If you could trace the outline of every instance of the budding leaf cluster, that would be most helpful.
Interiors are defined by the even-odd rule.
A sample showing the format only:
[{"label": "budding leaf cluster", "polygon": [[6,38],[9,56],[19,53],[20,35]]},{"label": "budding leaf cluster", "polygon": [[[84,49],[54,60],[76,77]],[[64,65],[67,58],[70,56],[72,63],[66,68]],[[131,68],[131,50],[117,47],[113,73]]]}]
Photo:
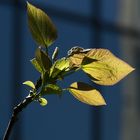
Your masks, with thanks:
[{"label": "budding leaf cluster", "polygon": [[[48,55],[49,48],[57,38],[57,31],[55,26],[47,14],[40,9],[34,6],[27,2],[27,11],[29,28],[33,38],[39,47],[36,49],[35,56],[31,61],[32,64],[35,68],[40,74],[40,81],[41,85],[39,90],[33,82],[29,81],[22,83],[32,88],[31,96],[34,96],[34,101],[39,101],[40,105],[44,106],[48,103],[47,99],[43,97],[49,94],[55,94],[59,95],[63,94],[64,89],[61,88],[57,83],[58,80],[62,80],[66,77],[79,70],[81,70],[86,73],[89,78],[95,83],[101,85],[105,85],[107,86],[116,84],[118,82],[135,69],[125,62],[121,60],[114,55],[107,49],[84,49],[80,47],[72,47],[68,52],[67,56],[62,58],[58,58],[58,47],[56,47],[52,56]],[[65,90],[68,90],[75,98],[84,103],[95,106],[106,105],[106,103],[101,93],[92,86],[83,82],[79,81],[73,83],[68,87],[65,88]]]}]

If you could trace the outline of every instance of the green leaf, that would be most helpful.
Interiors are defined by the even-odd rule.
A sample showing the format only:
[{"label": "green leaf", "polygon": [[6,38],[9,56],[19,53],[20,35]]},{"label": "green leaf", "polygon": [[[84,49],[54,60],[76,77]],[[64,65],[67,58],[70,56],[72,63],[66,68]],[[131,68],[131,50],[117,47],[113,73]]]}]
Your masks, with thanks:
[{"label": "green leaf", "polygon": [[46,106],[48,102],[45,98],[39,98],[39,102],[41,106]]},{"label": "green leaf", "polygon": [[54,25],[48,15],[40,9],[34,6],[27,2],[27,8],[28,22],[29,28],[33,37],[37,44],[42,46],[47,47],[49,46],[56,40],[57,36],[57,31]]},{"label": "green leaf", "polygon": [[34,89],[35,89],[35,86],[33,82],[31,81],[25,81],[23,84],[28,86]]},{"label": "green leaf", "polygon": [[44,72],[47,71],[49,71],[51,67],[52,64],[50,59],[48,55],[43,51],[39,48],[37,48],[35,55],[37,61],[39,65],[40,65]]},{"label": "green leaf", "polygon": [[32,58],[34,59],[30,60],[32,64],[38,72],[42,73],[43,71],[40,65],[37,61],[36,58]]},{"label": "green leaf", "polygon": [[41,95],[52,94],[58,94],[62,93],[62,90],[58,85],[54,84],[49,84],[45,86],[44,86],[41,92]]},{"label": "green leaf", "polygon": [[95,83],[102,85],[113,85],[115,84],[122,79],[128,74],[134,70],[134,68],[133,68],[125,62],[121,60],[112,54],[109,50],[105,49],[93,49],[87,53],[86,57],[89,57],[91,59],[97,60],[90,63],[86,64],[82,66],[82,70],[90,76]]},{"label": "green leaf", "polygon": [[65,57],[63,58],[62,58],[57,61],[56,60],[55,67],[56,68],[62,71],[63,70],[67,70],[65,69],[69,68],[69,62]]},{"label": "green leaf", "polygon": [[77,99],[80,101],[89,105],[99,106],[102,105],[106,105],[105,101],[99,91],[94,88],[91,86],[85,83],[81,82],[74,82],[76,83],[72,83],[68,89],[71,94]]},{"label": "green leaf", "polygon": [[58,76],[60,73],[62,74],[68,71],[69,69],[69,63],[68,58],[67,60],[64,56],[64,58],[57,60],[53,65],[50,70],[50,77],[54,78]]}]

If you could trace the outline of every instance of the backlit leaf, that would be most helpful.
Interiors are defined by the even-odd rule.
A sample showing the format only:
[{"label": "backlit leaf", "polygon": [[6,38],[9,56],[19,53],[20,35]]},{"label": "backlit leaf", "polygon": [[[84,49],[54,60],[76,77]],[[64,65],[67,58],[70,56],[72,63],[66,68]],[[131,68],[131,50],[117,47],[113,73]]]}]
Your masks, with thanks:
[{"label": "backlit leaf", "polygon": [[95,59],[85,56],[82,60],[81,66],[82,65],[86,65],[97,61],[99,60]]},{"label": "backlit leaf", "polygon": [[133,68],[125,62],[121,60],[112,54],[109,50],[105,49],[93,49],[87,53],[86,57],[88,57],[92,59],[94,59],[97,61],[94,61],[88,64],[83,65],[82,67],[83,71],[89,75],[91,79],[92,77],[93,79],[93,81],[98,84],[103,85],[112,85],[116,83],[126,76],[128,74],[134,70],[134,68]]},{"label": "backlit leaf", "polygon": [[68,70],[69,66],[69,62],[66,58],[62,58],[62,59],[57,60],[53,65],[51,68],[50,73],[50,77],[54,78],[61,73],[61,75],[64,71],[64,73]]},{"label": "backlit leaf", "polygon": [[33,37],[38,45],[40,45],[46,47],[50,46],[56,39],[57,37],[57,32],[55,27],[48,15],[40,9],[35,7],[36,6],[34,6],[27,2],[27,6],[28,22],[29,28]]},{"label": "backlit leaf", "polygon": [[81,82],[76,82],[72,84],[71,84],[69,88],[68,89],[73,96],[80,101],[87,104],[96,106],[105,105],[106,105],[105,101],[99,91],[94,88],[91,86],[85,83]]},{"label": "backlit leaf", "polygon": [[23,84],[28,86],[34,89],[35,89],[35,86],[33,82],[31,81],[25,81]]},{"label": "backlit leaf", "polygon": [[32,58],[34,59],[30,60],[32,64],[38,72],[42,73],[43,71],[40,65],[37,61],[36,58]]},{"label": "backlit leaf", "polygon": [[35,55],[37,61],[41,67],[44,71],[49,71],[52,64],[50,59],[48,55],[43,51],[39,48],[37,48]]},{"label": "backlit leaf", "polygon": [[87,54],[81,53],[77,54],[75,54],[69,57],[70,65],[71,68],[76,67],[80,67],[83,60],[86,55]]}]

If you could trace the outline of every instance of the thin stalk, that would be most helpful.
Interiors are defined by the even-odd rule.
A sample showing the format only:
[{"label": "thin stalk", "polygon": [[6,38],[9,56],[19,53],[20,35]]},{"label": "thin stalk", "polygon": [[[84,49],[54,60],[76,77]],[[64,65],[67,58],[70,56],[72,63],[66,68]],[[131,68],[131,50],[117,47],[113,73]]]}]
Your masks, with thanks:
[{"label": "thin stalk", "polygon": [[[11,117],[7,127],[5,133],[3,137],[3,140],[9,140],[10,135],[15,124],[18,119],[18,116],[21,111],[25,108],[28,106],[26,105],[28,105],[33,101],[34,101],[35,98],[38,98],[38,94],[34,95],[35,94],[29,94],[24,100],[15,107],[14,107],[12,116]],[[41,86],[42,82],[41,77],[37,80],[36,87],[35,85],[36,88],[36,92]]]},{"label": "thin stalk", "polygon": [[9,122],[6,130],[4,135],[3,140],[8,140],[10,136],[12,130],[15,124],[18,119],[18,116],[21,111],[29,104],[33,101],[33,97],[31,96],[27,96],[22,102],[15,107],[14,106],[13,113]]}]

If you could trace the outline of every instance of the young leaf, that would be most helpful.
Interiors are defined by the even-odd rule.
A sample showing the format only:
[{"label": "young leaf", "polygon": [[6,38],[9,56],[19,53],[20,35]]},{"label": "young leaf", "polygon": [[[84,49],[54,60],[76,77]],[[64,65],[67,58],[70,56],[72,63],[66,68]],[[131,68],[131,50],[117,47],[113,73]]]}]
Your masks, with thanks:
[{"label": "young leaf", "polygon": [[52,64],[50,59],[48,55],[39,48],[37,48],[35,55],[37,61],[41,67],[44,71],[49,71]]},{"label": "young leaf", "polygon": [[58,76],[60,73],[63,74],[63,71],[65,73],[69,67],[69,60],[65,58],[64,58],[57,60],[53,65],[50,70],[50,77],[54,78]]},{"label": "young leaf", "polygon": [[33,82],[31,81],[25,81],[23,84],[28,86],[34,89],[35,89],[35,86]]},{"label": "young leaf", "polygon": [[43,71],[40,65],[37,61],[36,58],[32,58],[34,59],[30,60],[32,64],[38,72],[42,73]]},{"label": "young leaf", "polygon": [[56,60],[58,55],[59,49],[60,48],[56,47],[52,55],[52,60],[55,61]]},{"label": "young leaf", "polygon": [[62,71],[62,70],[66,70],[69,66],[69,62],[65,57],[63,58],[62,58],[57,61],[56,60],[55,67],[56,68]]},{"label": "young leaf", "polygon": [[39,102],[41,106],[46,106],[48,102],[45,98],[39,98]]},{"label": "young leaf", "polygon": [[105,49],[93,49],[87,53],[86,57],[88,57],[92,59],[94,59],[97,61],[94,61],[88,64],[86,64],[82,66],[82,70],[90,76],[90,78],[94,78],[92,80],[96,83],[102,85],[113,85],[115,84],[122,79],[128,74],[134,70],[134,68],[133,68],[129,65],[112,54],[109,50]]},{"label": "young leaf", "polygon": [[45,86],[44,86],[41,92],[41,95],[52,94],[58,94],[62,93],[62,90],[58,85],[54,84],[49,84]]},{"label": "young leaf", "polygon": [[105,101],[99,91],[94,88],[91,86],[85,83],[81,82],[74,82],[76,83],[72,83],[68,89],[71,94],[77,99],[82,102],[90,105],[98,106],[102,105],[106,105]]},{"label": "young leaf", "polygon": [[27,8],[28,22],[29,28],[33,37],[38,45],[40,45],[46,47],[50,46],[56,39],[57,37],[57,31],[54,25],[51,20],[46,13],[41,10],[42,9],[37,8],[29,3],[27,1]]}]

